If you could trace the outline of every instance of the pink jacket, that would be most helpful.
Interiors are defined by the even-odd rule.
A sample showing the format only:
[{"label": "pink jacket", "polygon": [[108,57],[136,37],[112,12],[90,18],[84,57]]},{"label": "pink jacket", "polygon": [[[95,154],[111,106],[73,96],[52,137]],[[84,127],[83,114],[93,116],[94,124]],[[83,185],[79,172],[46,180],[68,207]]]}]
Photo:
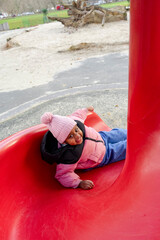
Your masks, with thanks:
[{"label": "pink jacket", "polygon": [[[84,146],[81,157],[80,158],[75,164],[58,164],[56,169],[56,173],[55,177],[63,186],[68,187],[76,188],[82,180],[80,178],[74,171],[76,169],[87,169],[93,167],[97,165],[102,161],[106,151],[106,149],[105,145],[101,142],[95,142],[90,140],[86,140]],[[85,120],[88,114],[88,109],[86,108],[84,109],[79,109],[71,115],[69,117],[75,120],[78,120],[84,123]],[[85,136],[91,138],[98,140],[102,140],[101,136],[100,135],[97,131],[90,127],[85,126]]]}]

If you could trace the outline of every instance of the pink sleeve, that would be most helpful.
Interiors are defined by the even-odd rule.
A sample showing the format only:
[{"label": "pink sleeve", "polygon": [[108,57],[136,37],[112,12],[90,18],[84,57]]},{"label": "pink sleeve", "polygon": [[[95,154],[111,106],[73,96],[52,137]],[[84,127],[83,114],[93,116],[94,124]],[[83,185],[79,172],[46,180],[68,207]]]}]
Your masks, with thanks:
[{"label": "pink sleeve", "polygon": [[56,169],[56,173],[55,178],[65,187],[77,188],[79,184],[81,181],[80,177],[74,172],[75,168],[76,168],[77,164],[58,164]]},{"label": "pink sleeve", "polygon": [[79,109],[75,111],[75,112],[68,116],[69,117],[75,120],[80,120],[78,121],[84,122],[87,116],[89,111],[88,110],[87,108],[82,108],[84,109]]}]

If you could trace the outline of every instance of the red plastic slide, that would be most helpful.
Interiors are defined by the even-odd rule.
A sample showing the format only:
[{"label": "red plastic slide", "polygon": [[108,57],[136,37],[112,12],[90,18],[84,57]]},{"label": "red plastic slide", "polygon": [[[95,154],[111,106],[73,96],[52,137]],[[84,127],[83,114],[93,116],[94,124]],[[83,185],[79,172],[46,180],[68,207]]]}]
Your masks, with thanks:
[{"label": "red plastic slide", "polygon": [[[55,165],[51,166],[42,161],[40,155],[40,143],[43,135],[46,130],[43,125],[39,125],[16,134],[4,140],[0,144],[0,240],[37,240],[160,240],[160,135],[160,113],[159,109],[160,103],[160,63],[159,59],[160,53],[160,1],[133,0],[131,3],[131,10],[129,74],[128,127],[128,135],[127,156],[126,160],[101,168],[86,172],[79,172],[82,179],[90,179],[95,183],[95,187],[91,190],[87,191],[80,189],[70,189],[64,188],[54,179]],[[92,114],[87,119],[86,124],[94,127],[98,130],[108,129],[103,122],[96,114]]]}]

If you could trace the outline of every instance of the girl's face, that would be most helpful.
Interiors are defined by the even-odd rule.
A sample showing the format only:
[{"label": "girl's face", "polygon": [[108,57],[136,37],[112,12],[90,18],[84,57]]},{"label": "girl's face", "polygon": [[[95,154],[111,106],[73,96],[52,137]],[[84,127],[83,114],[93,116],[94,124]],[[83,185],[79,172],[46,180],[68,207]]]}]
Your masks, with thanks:
[{"label": "girl's face", "polygon": [[77,125],[75,125],[74,128],[73,128],[65,141],[66,144],[73,145],[78,145],[82,143],[83,141],[83,133]]}]

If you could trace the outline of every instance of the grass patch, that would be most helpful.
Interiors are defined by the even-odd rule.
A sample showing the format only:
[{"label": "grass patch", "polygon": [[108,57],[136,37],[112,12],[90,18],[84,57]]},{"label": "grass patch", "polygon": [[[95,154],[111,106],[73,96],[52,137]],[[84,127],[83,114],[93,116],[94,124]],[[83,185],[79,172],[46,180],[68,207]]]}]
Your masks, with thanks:
[{"label": "grass patch", "polygon": [[102,7],[107,8],[111,8],[117,6],[128,6],[131,4],[127,1],[122,1],[124,2],[120,2],[108,3],[100,5]]},{"label": "grass patch", "polygon": [[[12,18],[2,19],[0,20],[0,24],[5,23],[3,22],[8,22],[10,31],[11,30],[13,29],[17,29],[27,27],[35,26],[41,24],[46,23],[45,19],[44,18],[43,14],[34,14],[36,15],[22,16]],[[68,17],[68,15],[67,10],[63,10],[57,11],[55,10],[48,13],[48,16],[61,17]],[[106,4],[99,5],[105,8],[110,8],[114,7],[118,5],[123,6],[129,6],[129,5],[128,1],[125,1],[121,2],[117,2]],[[48,21],[49,23],[49,20]]]},{"label": "grass patch", "polygon": [[[10,31],[11,30],[13,29],[17,29],[21,28],[34,26],[45,23],[46,22],[44,18],[43,14],[34,14],[36,15],[22,16],[11,18],[4,19],[0,20],[0,24],[5,23],[3,22],[8,22]],[[68,17],[67,10],[62,10],[60,11],[53,11],[48,13],[49,16],[62,17]],[[49,23],[49,20],[48,21]]]}]

